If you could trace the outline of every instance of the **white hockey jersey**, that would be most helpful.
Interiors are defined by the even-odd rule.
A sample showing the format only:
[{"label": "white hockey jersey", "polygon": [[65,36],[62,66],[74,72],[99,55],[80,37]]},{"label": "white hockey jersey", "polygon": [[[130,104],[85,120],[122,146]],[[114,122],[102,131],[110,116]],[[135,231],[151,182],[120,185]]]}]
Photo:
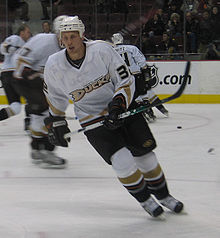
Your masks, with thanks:
[{"label": "white hockey jersey", "polygon": [[[142,52],[135,46],[131,45],[127,45],[119,44],[113,46],[115,49],[120,55],[122,57],[129,68],[132,74],[140,73],[140,69],[146,67],[147,67],[146,59]],[[136,99],[137,102],[139,103],[143,101],[144,100],[148,100],[152,103],[157,97],[157,96],[152,89],[149,89],[145,95],[139,95]]]},{"label": "white hockey jersey", "polygon": [[50,105],[50,110],[54,115],[54,108],[64,113],[71,99],[74,103],[74,108],[76,116],[79,118],[81,124],[83,124],[107,114],[107,106],[114,96],[121,93],[125,96],[127,106],[131,104],[135,88],[135,83],[134,78],[130,73],[127,66],[123,60],[112,47],[110,44],[102,41],[91,41],[85,42],[86,48],[86,54],[83,62],[79,68],[73,66],[67,59],[65,49],[49,57],[45,67],[44,75],[45,85],[45,93]]},{"label": "white hockey jersey", "polygon": [[134,45],[130,45],[118,44],[113,46],[118,53],[119,53],[126,63],[130,70],[132,74],[139,73],[140,73],[140,68],[144,68],[142,67],[146,66],[146,59],[142,52],[135,46]]},{"label": "white hockey jersey", "polygon": [[16,63],[16,68],[14,74],[15,78],[21,78],[22,72],[25,66],[26,67],[31,68],[36,71],[41,72],[43,73],[44,67],[49,56],[61,50],[57,38],[56,34],[50,34],[40,33],[31,38],[28,42],[23,45],[23,47],[18,50],[15,55],[14,59]]},{"label": "white hockey jersey", "polygon": [[4,56],[4,61],[1,68],[3,72],[4,71],[12,71],[16,68],[15,67],[13,59],[13,55],[17,52],[16,51],[25,44],[25,42],[20,36],[16,35],[12,35],[8,37],[1,43],[0,50],[1,48],[1,54],[5,55]]}]

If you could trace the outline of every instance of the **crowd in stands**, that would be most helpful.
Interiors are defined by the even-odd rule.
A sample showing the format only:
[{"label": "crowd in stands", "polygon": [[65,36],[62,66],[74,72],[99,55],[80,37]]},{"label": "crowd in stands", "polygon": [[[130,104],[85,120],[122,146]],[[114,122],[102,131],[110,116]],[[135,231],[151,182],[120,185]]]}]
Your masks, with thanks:
[{"label": "crowd in stands", "polygon": [[[165,54],[181,53],[184,49],[184,40],[185,42],[185,53],[198,53],[201,55],[200,59],[207,59],[210,55],[214,55],[214,48],[215,50],[220,39],[220,15],[218,1],[192,0],[187,0],[183,1],[171,0],[160,9],[158,9],[154,16],[142,27],[142,40],[143,52],[146,54],[152,54],[151,49],[153,49],[155,54]],[[212,54],[209,53],[212,48]],[[179,58],[178,57],[170,57],[173,58]],[[218,58],[217,54],[215,58]]]},{"label": "crowd in stands", "polygon": [[[125,42],[136,45],[142,50],[144,54],[154,59],[163,59],[168,57],[170,59],[178,59],[186,54],[197,55],[201,55],[200,59],[205,59],[214,55],[220,44],[220,1],[216,0],[171,0],[157,1],[163,3],[155,9],[153,6],[156,1],[123,0],[86,0],[82,1],[78,0],[67,1],[63,0],[39,0],[42,8],[40,20],[48,20],[44,27],[48,28],[52,20],[58,15],[64,14],[71,15],[73,12],[81,18],[86,24],[86,33],[88,38],[95,39],[100,39],[107,40],[114,32],[121,31],[125,33]],[[28,23],[30,17],[28,13],[29,6],[26,1],[22,0],[19,1],[9,0],[9,10],[12,11],[20,7],[20,19]],[[140,16],[145,16],[148,10],[152,12],[151,17],[142,22]],[[52,11],[48,12],[48,8],[52,3]],[[50,28],[46,31],[50,32]]]}]

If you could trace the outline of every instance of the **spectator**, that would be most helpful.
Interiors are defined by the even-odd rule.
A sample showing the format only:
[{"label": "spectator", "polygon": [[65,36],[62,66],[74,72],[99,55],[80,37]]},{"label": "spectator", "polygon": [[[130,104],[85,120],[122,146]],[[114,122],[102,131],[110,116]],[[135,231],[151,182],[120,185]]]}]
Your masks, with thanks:
[{"label": "spectator", "polygon": [[165,58],[170,59],[174,59],[174,58],[173,54],[177,52],[178,52],[178,45],[175,39],[170,37],[168,33],[166,32],[164,32],[162,38],[162,39],[158,44],[158,53],[164,54],[168,54],[168,56],[165,56]]},{"label": "spectator", "polygon": [[177,37],[182,36],[183,30],[183,24],[180,19],[180,15],[177,13],[173,13],[171,16],[167,26],[167,30],[172,37]]},{"label": "spectator", "polygon": [[19,3],[19,7],[21,10],[20,20],[27,21],[29,21],[29,17],[28,14],[29,10],[29,6],[27,2],[23,0],[18,1]]},{"label": "spectator", "polygon": [[28,14],[29,10],[29,6],[27,2],[23,0],[9,0],[8,2],[9,12],[10,10],[13,14],[14,17],[16,9],[20,9],[21,12],[20,13],[19,19],[23,21],[29,21],[30,18],[29,18]]},{"label": "spectator", "polygon": [[157,48],[155,42],[154,36],[150,37],[146,34],[143,34],[142,37],[142,51],[143,53],[148,55],[147,58],[148,59],[154,59],[153,54],[156,54],[157,52]]},{"label": "spectator", "polygon": [[186,26],[185,30],[186,34],[186,49],[187,53],[196,53],[197,51],[197,37],[198,31],[197,33],[198,25],[199,25],[198,20],[193,17],[191,12],[187,12],[186,15]]},{"label": "spectator", "polygon": [[205,54],[205,59],[210,60],[220,60],[220,53],[216,48],[215,44],[210,44],[207,49],[207,50]]},{"label": "spectator", "polygon": [[106,13],[106,9],[107,11],[106,6],[106,0],[97,0],[97,12],[100,13]]},{"label": "spectator", "polygon": [[51,27],[49,21],[43,21],[42,24],[42,31],[43,29],[42,33],[51,33]]},{"label": "spectator", "polygon": [[[48,9],[46,8],[50,7],[50,5],[51,1],[49,0],[40,0],[42,9],[43,16],[44,17],[40,19],[43,20],[49,20],[50,18],[48,11]],[[52,11],[52,19],[56,18],[58,9],[58,7],[61,3],[62,5],[62,0],[52,0],[52,7],[51,5]]]},{"label": "spectator", "polygon": [[110,1],[109,5],[111,14],[112,13],[123,13],[127,14],[128,13],[128,9],[127,2],[126,0],[110,0],[109,3]]},{"label": "spectator", "polygon": [[198,13],[199,2],[196,0],[185,0],[182,5],[181,7],[181,11],[186,12],[190,12],[194,15],[197,15]]},{"label": "spectator", "polygon": [[77,5],[76,1],[72,0],[73,1],[67,0],[63,0],[61,1],[56,1],[56,5],[54,2],[53,7],[53,11],[56,11],[52,14],[55,16],[56,14],[57,16],[64,15],[72,15],[75,10],[76,12],[78,8]]},{"label": "spectator", "polygon": [[171,8],[171,5],[175,5],[176,9],[180,9],[181,6],[183,2],[183,0],[165,0],[163,1],[164,3],[163,9],[165,13],[166,12]]},{"label": "spectator", "polygon": [[63,1],[61,0],[53,0],[55,1],[51,1],[53,2],[52,9],[52,17],[53,21],[58,15],[58,12],[61,5],[63,5]]},{"label": "spectator", "polygon": [[162,34],[164,31],[165,27],[161,19],[158,14],[156,14],[144,25],[143,32],[150,36],[154,36],[155,34],[155,36],[162,35]]},{"label": "spectator", "polygon": [[157,13],[159,17],[165,26],[168,22],[168,15],[166,12],[165,14],[162,8],[159,8],[156,13]]},{"label": "spectator", "polygon": [[49,0],[40,0],[42,9],[43,16],[44,17],[40,19],[43,20],[49,20],[50,19],[49,14],[47,8],[48,6],[49,8]]},{"label": "spectator", "polygon": [[179,15],[182,21],[183,17],[183,12],[177,8],[177,5],[174,1],[172,4],[171,2],[171,6],[170,4],[168,11],[167,9],[168,19],[170,19],[172,14],[175,13],[179,14]]},{"label": "spectator", "polygon": [[211,11],[211,9],[213,6],[213,1],[211,0],[200,0],[199,7],[198,5],[198,10],[199,12],[203,12],[205,10]]},{"label": "spectator", "polygon": [[170,0],[164,0],[163,3],[163,11],[166,12],[167,12],[169,8],[169,4]]},{"label": "spectator", "polygon": [[213,29],[214,27],[210,17],[209,11],[207,10],[205,10],[202,15],[202,19],[199,24],[198,38],[199,44],[198,52],[202,54],[201,59],[204,59],[204,55],[207,49],[208,45],[212,42],[214,34],[213,33]]},{"label": "spectator", "polygon": [[211,20],[213,24],[213,28],[214,36],[213,35],[214,40],[220,40],[220,14],[218,6],[213,6],[211,10]]},{"label": "spectator", "polygon": [[175,4],[178,10],[179,9],[180,9],[182,5],[185,0],[170,0],[171,5],[172,4]]}]

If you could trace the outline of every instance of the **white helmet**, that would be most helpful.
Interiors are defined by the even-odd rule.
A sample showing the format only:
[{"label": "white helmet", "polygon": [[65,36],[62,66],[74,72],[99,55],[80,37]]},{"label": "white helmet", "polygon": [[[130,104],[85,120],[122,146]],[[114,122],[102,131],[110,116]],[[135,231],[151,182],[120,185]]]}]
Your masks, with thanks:
[{"label": "white helmet", "polygon": [[61,35],[62,32],[71,31],[78,31],[80,36],[81,37],[82,37],[84,32],[85,32],[85,27],[83,23],[78,17],[79,16],[70,16],[72,17],[68,16],[70,17],[65,18],[63,22],[61,23],[59,29]]},{"label": "white helmet", "polygon": [[53,22],[53,30],[55,34],[58,34],[59,33],[59,29],[60,25],[64,19],[68,17],[67,15],[61,15],[57,17],[56,17]]},{"label": "white helmet", "polygon": [[124,39],[123,38],[122,34],[120,33],[116,33],[112,35],[111,39],[114,45],[115,43],[115,45],[118,44],[122,44]]}]

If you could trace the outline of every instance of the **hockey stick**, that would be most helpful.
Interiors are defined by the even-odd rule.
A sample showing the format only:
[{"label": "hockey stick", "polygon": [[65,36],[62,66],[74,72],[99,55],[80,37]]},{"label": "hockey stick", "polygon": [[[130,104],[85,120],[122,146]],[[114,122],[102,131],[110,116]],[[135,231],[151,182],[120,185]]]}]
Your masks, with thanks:
[{"label": "hockey stick", "polygon": [[[186,65],[185,72],[184,71],[183,81],[181,85],[177,91],[172,95],[168,97],[163,99],[158,103],[153,103],[149,105],[144,105],[121,114],[119,117],[120,119],[129,117],[130,116],[146,111],[153,107],[155,107],[168,102],[177,98],[181,96],[186,86],[191,64],[189,60]],[[98,127],[103,125],[104,119],[103,121],[97,122],[88,126],[84,127],[66,134],[64,136],[65,139],[70,138],[72,135],[77,134],[81,132],[84,132],[89,130],[94,129]]]},{"label": "hockey stick", "polygon": [[68,120],[78,120],[78,117],[74,116],[73,117],[69,116],[66,116],[65,119]]}]

